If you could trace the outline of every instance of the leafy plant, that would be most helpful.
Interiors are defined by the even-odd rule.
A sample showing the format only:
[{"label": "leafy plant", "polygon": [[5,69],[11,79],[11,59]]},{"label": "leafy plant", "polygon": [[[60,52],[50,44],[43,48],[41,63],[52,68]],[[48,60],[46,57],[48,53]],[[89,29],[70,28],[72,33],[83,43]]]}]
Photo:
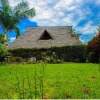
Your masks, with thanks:
[{"label": "leafy plant", "polygon": [[4,44],[5,40],[4,39],[4,34],[1,34],[0,32],[0,44]]},{"label": "leafy plant", "polygon": [[21,57],[9,57],[9,63],[22,63],[23,61]]},{"label": "leafy plant", "polygon": [[[90,55],[90,57],[92,57],[93,58],[92,56],[93,56],[93,53],[92,54],[90,52],[95,52],[96,55],[95,56],[94,58],[96,58],[97,57],[97,59],[95,59],[96,60],[96,62],[100,62],[100,27],[98,27],[98,34],[89,41],[87,46],[87,50],[90,53],[89,55]],[[91,60],[91,61],[94,61],[94,60]],[[91,54],[91,55],[90,54]],[[92,55],[92,56],[91,55]],[[98,57],[99,56],[99,57]]]},{"label": "leafy plant", "polygon": [[13,30],[17,33],[16,37],[20,36],[20,31],[18,27],[16,25],[20,23],[22,21],[20,20],[32,18],[34,15],[35,17],[35,9],[34,8],[30,9],[27,2],[22,2],[17,5],[13,8],[9,5],[9,0],[0,0],[1,7],[0,10],[0,23],[4,31],[4,39],[7,40],[7,35],[8,31],[13,31]]},{"label": "leafy plant", "polygon": [[90,52],[88,58],[89,61],[95,63],[95,62],[99,62],[98,59],[99,61],[99,57],[98,53],[94,52]]},{"label": "leafy plant", "polygon": [[[63,61],[66,62],[74,62],[75,57],[76,58],[79,58],[80,60],[80,62],[85,62],[86,60],[87,55],[86,50],[86,46],[84,45],[81,45],[77,46],[70,46],[58,47],[54,47],[47,49],[31,49],[25,48],[27,49],[21,49],[23,48],[10,50],[9,51],[13,56],[20,57],[26,59],[30,57],[31,56],[35,57],[37,61],[40,60],[47,60],[48,63],[62,63]],[[44,56],[40,53],[43,51],[47,52],[46,53],[46,55]]]},{"label": "leafy plant", "polygon": [[6,49],[6,47],[1,44],[0,45],[0,62],[6,61],[4,62],[6,62],[7,55],[9,55],[9,54]]}]

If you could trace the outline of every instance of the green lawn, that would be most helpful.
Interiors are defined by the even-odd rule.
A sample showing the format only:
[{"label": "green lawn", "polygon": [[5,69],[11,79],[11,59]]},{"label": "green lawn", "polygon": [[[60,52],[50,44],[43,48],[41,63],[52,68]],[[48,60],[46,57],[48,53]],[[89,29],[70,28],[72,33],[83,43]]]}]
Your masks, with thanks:
[{"label": "green lawn", "polygon": [[20,98],[43,98],[47,99],[52,98],[56,99],[57,98],[65,99],[69,98],[74,99],[86,98],[93,99],[100,99],[100,81],[99,64],[81,64],[71,63],[68,63],[64,64],[47,64],[46,66],[42,64],[33,64],[13,65],[0,65],[0,97],[1,99],[6,98],[11,98],[15,99]]}]

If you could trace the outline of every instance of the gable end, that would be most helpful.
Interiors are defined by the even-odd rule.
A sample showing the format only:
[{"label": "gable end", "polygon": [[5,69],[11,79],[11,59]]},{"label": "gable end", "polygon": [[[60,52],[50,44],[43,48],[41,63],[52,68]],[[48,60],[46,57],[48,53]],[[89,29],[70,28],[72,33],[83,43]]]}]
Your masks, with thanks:
[{"label": "gable end", "polygon": [[39,40],[47,40],[52,39],[53,40],[52,36],[51,36],[47,30],[45,29],[43,33],[40,37]]}]

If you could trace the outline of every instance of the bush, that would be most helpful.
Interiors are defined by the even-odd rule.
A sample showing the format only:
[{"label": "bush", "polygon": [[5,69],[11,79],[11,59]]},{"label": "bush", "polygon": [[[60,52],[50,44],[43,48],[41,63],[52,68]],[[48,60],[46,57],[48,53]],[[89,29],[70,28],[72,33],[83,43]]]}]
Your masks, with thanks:
[{"label": "bush", "polygon": [[100,33],[98,33],[98,35],[94,37],[88,42],[87,49],[89,52],[96,52],[100,53]]},{"label": "bush", "polygon": [[99,62],[99,55],[95,52],[90,52],[89,55],[88,60],[93,63],[95,63]]},{"label": "bush", "polygon": [[14,63],[15,62],[15,58],[13,57],[9,57],[8,62],[10,63]]},{"label": "bush", "polygon": [[100,32],[98,32],[98,35],[92,38],[88,43],[87,47],[87,51],[89,55],[89,61],[92,62],[99,62],[100,48]]},{"label": "bush", "polygon": [[45,56],[47,57],[43,57],[43,61],[46,61],[48,63],[63,63],[64,61],[57,58],[55,57],[57,56]]},{"label": "bush", "polygon": [[0,62],[4,62],[5,61],[6,62],[5,58],[7,57],[8,53],[5,46],[4,46],[0,44]]},{"label": "bush", "polygon": [[76,58],[74,61],[74,62],[79,63],[80,62],[80,58]]},{"label": "bush", "polygon": [[[47,49],[29,49],[25,48],[27,49],[22,49],[22,48],[13,50],[9,50],[10,53],[12,53],[12,55],[16,57],[20,57],[24,59],[26,59],[30,57],[31,56],[36,58],[37,60],[37,61],[46,59],[48,63],[55,63],[64,62],[62,61],[67,62],[74,62],[75,59],[78,58],[80,59],[80,62],[85,62],[86,60],[86,46],[82,45],[78,46],[70,46],[58,47],[54,47]],[[43,55],[43,51],[45,54],[46,55]]]},{"label": "bush", "polygon": [[22,63],[23,62],[21,57],[15,57],[15,62],[20,63]]},{"label": "bush", "polygon": [[9,63],[22,63],[23,62],[21,57],[10,57],[9,59]]}]

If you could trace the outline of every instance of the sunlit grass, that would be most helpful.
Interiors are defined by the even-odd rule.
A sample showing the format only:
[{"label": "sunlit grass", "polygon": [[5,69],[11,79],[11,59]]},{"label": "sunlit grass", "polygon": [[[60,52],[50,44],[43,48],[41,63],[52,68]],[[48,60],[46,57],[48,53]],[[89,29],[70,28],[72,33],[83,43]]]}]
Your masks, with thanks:
[{"label": "sunlit grass", "polygon": [[[47,64],[45,67],[44,71],[44,75],[43,90],[44,88],[43,98],[49,99],[50,98],[59,98],[63,99],[72,98],[77,99],[79,98],[100,99],[100,80],[99,65],[97,64],[92,64],[86,63],[88,64],[82,63],[84,64],[69,63],[65,63],[67,64]],[[38,98],[42,98],[41,94],[40,85],[41,87],[41,82],[40,80],[42,72],[42,64],[22,64],[24,65],[18,64],[12,65],[0,65],[0,98],[15,98],[13,99],[22,98],[30,98],[30,94],[29,85],[31,89],[31,97],[35,99],[35,95]],[[34,92],[35,92],[34,86],[35,87],[37,91],[36,95]],[[36,74],[37,76],[35,77],[35,66],[36,68]],[[36,79],[36,88],[35,86],[35,81],[34,76]],[[20,88],[21,94],[21,96],[19,92],[20,91],[18,91]],[[27,76],[28,74],[29,78],[28,80]],[[18,84],[19,82],[19,89],[18,89]],[[18,76],[18,80],[17,82],[17,78]],[[24,85],[23,87],[23,83],[24,81]]]}]

